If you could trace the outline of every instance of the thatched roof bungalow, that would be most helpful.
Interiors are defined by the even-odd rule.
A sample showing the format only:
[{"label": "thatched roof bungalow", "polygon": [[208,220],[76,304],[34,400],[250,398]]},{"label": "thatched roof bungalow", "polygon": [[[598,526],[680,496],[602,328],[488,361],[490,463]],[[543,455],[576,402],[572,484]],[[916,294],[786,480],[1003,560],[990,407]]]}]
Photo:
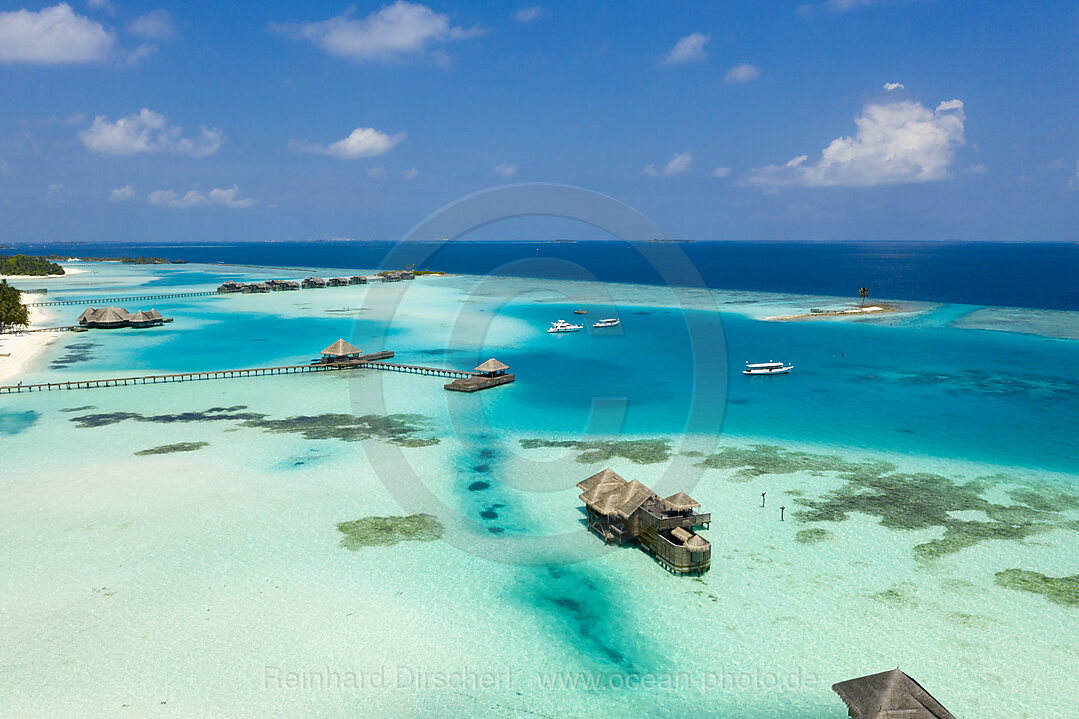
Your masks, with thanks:
[{"label": "thatched roof bungalow", "polygon": [[320,353],[323,362],[334,362],[352,360],[356,359],[362,354],[361,350],[342,339],[340,339],[326,348]]},{"label": "thatched roof bungalow", "polygon": [[888,719],[901,717],[905,719],[955,719],[953,715],[916,681],[897,668],[891,670],[834,684],[832,688],[847,705],[850,719]]},{"label": "thatched roof bungalow", "polygon": [[350,283],[348,278],[342,277],[338,277],[334,278],[330,278],[327,282],[327,285],[331,287],[337,287],[348,286]]},{"label": "thatched roof bungalow", "polygon": [[228,280],[222,284],[217,289],[217,293],[235,293],[242,292],[243,288],[243,284],[236,282],[232,280]]},{"label": "thatched roof bungalow", "polygon": [[313,288],[322,288],[326,287],[326,281],[318,277],[306,277],[302,282],[302,286],[304,289]]},{"label": "thatched roof bungalow", "polygon": [[353,285],[358,285],[367,284],[368,281],[366,276],[359,275],[355,275],[349,278],[349,283]]},{"label": "thatched roof bungalow", "polygon": [[109,329],[127,327],[148,327],[162,324],[168,320],[152,309],[148,311],[140,310],[133,314],[121,307],[113,307],[97,308],[89,307],[80,314],[76,321],[78,325],[89,328]]},{"label": "thatched roof bungalow", "polygon": [[637,542],[662,565],[674,574],[701,574],[710,567],[710,543],[692,530],[696,527],[710,525],[710,515],[693,512],[700,504],[681,491],[667,499],[661,498],[649,488],[636,480],[628,481],[608,468],[581,481],[577,486],[582,489],[580,498],[586,506],[588,528],[604,538],[605,543],[614,542],[620,544]]}]

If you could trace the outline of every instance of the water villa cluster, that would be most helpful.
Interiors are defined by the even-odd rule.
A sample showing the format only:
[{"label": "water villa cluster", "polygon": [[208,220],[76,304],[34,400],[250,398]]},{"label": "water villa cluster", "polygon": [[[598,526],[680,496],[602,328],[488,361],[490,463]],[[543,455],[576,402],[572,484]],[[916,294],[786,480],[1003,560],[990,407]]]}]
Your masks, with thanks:
[{"label": "water villa cluster", "polygon": [[620,545],[637,542],[664,567],[675,574],[702,574],[710,568],[710,543],[692,530],[696,527],[710,525],[710,514],[699,514],[693,511],[701,505],[683,492],[662,499],[650,489],[636,480],[628,481],[608,468],[578,483],[582,491],[580,498],[586,505],[588,528],[604,539],[605,543],[616,542]]},{"label": "water villa cluster", "polygon": [[77,320],[79,326],[87,328],[116,328],[129,327],[142,328],[161,325],[172,320],[164,317],[154,309],[144,311],[140,309],[136,313],[132,313],[121,307],[111,307],[97,308],[89,307],[80,314]]},{"label": "water villa cluster", "polygon": [[473,392],[504,384],[515,382],[515,375],[505,373],[510,368],[496,359],[492,358],[475,368],[471,376],[459,378],[443,386],[448,391]]},{"label": "water villa cluster", "polygon": [[275,291],[292,291],[300,289],[300,284],[294,281],[282,280],[271,280],[263,282],[253,283],[240,283],[230,280],[225,282],[216,289],[219,294],[240,293],[248,294],[251,293],[265,293]]},{"label": "water villa cluster", "polygon": [[912,678],[897,668],[891,670],[834,684],[832,688],[847,705],[850,719],[885,719],[891,717],[902,717],[906,719],[956,719],[953,715]]}]

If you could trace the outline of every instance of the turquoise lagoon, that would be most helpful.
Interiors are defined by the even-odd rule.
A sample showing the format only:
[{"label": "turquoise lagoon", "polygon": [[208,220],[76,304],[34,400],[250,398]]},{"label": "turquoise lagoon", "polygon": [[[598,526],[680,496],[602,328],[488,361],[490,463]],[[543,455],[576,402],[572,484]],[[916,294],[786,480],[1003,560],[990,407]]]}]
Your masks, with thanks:
[{"label": "turquoise lagoon", "polygon": [[[519,375],[516,384],[476,395],[443,392],[439,378],[361,371],[0,396],[0,433],[5,467],[0,484],[0,614],[4,621],[0,703],[11,716],[243,716],[252,715],[609,716],[844,717],[831,683],[899,665],[959,716],[1032,717],[1069,716],[1079,664],[1077,581],[1024,581],[1014,569],[1060,579],[1079,575],[1079,474],[1076,313],[1037,313],[1037,335],[1009,309],[906,303],[903,311],[854,321],[766,322],[761,319],[839,303],[839,299],[542,280],[461,276],[265,295],[146,301],[176,322],[157,329],[65,334],[45,351],[23,382],[303,363],[340,336],[365,350],[394,349],[400,362],[467,369],[494,355]],[[713,569],[701,579],[671,577],[639,550],[610,549],[584,531],[576,482],[606,466],[668,494],[683,488],[712,512]],[[194,265],[148,267],[88,264],[50,288],[49,298],[136,295],[212,288],[225,278],[303,277],[304,272]],[[436,518],[416,541],[345,548],[340,523],[424,513]],[[578,308],[624,321],[619,329],[550,337],[541,330]],[[797,370],[787,377],[744,378],[743,361],[790,360]],[[57,324],[71,320],[82,307],[58,308]]]}]

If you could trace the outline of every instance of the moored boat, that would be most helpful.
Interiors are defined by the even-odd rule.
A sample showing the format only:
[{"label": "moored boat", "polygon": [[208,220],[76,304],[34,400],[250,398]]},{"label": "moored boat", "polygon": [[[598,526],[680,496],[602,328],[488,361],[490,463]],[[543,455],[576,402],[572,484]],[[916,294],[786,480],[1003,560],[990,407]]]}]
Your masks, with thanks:
[{"label": "moored boat", "polygon": [[781,362],[753,363],[747,362],[742,374],[747,375],[760,375],[787,374],[793,369],[793,365],[785,365]]},{"label": "moored boat", "polygon": [[547,329],[547,333],[557,333],[576,332],[583,329],[583,325],[577,325],[569,323],[562,319],[560,319],[556,322],[552,322],[551,327]]},{"label": "moored boat", "polygon": [[593,326],[595,328],[601,328],[614,327],[620,325],[620,319],[614,318],[609,318],[605,319],[602,319],[594,323]]}]

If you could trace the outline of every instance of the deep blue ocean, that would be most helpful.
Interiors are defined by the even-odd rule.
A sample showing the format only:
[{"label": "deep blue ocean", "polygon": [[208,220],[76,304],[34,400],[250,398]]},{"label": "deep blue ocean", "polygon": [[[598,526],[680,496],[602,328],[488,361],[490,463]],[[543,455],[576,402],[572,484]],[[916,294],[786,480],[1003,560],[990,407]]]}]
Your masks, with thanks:
[{"label": "deep blue ocean", "polygon": [[530,243],[491,240],[438,243],[349,242],[243,243],[215,245],[55,244],[25,244],[4,252],[105,257],[142,254],[196,262],[254,264],[288,267],[344,267],[401,268],[407,264],[454,273],[578,279],[649,284],[706,285],[710,288],[857,297],[859,288],[866,285],[874,298],[1067,310],[1079,310],[1079,244],[1023,243],[945,243],[933,242],[815,243],[708,242],[646,243],[639,248],[619,241]]}]

